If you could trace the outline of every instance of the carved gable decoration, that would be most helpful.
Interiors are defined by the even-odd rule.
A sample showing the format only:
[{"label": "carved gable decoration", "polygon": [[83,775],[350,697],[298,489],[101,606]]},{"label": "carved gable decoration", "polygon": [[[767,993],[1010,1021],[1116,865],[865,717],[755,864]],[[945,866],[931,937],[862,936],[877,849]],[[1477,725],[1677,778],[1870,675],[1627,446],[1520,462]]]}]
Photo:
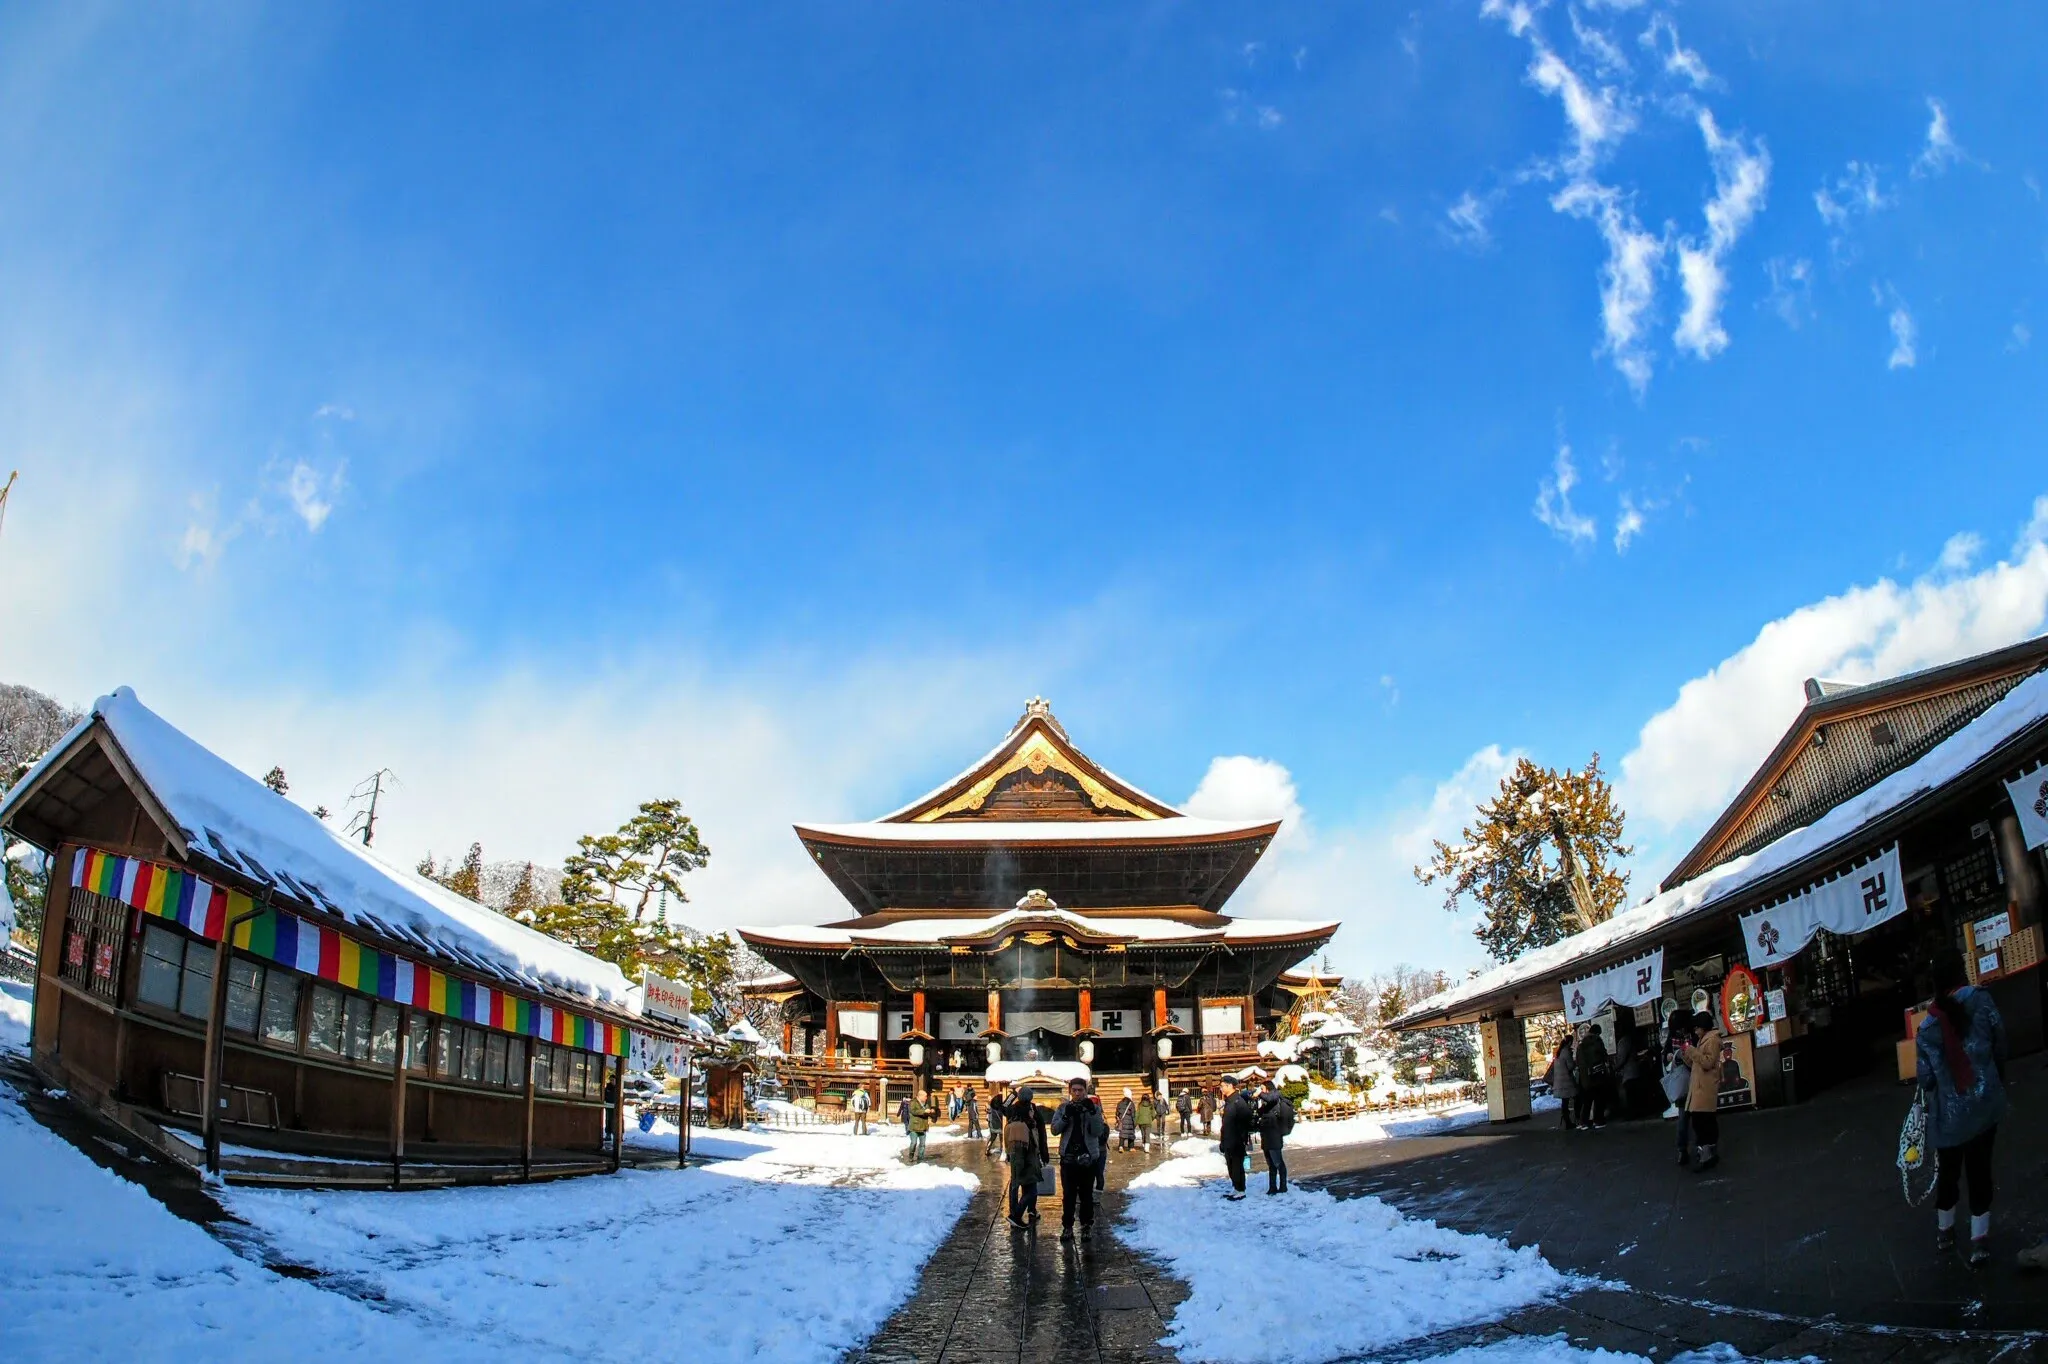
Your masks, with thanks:
[{"label": "carved gable decoration", "polygon": [[963,775],[923,806],[891,817],[915,822],[1077,820],[1102,819],[1150,820],[1174,815],[1175,811],[1120,782],[1073,748],[1049,713],[1027,712],[1009,742],[981,765]]}]

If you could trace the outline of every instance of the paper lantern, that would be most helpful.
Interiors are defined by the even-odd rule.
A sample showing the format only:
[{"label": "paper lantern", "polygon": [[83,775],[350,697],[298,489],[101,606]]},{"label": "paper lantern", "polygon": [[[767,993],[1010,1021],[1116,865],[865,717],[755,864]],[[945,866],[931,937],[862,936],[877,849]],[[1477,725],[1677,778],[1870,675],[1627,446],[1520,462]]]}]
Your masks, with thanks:
[{"label": "paper lantern", "polygon": [[1084,1039],[1079,1043],[1077,1050],[1079,1060],[1084,1064],[1092,1064],[1095,1056],[1095,1048],[1092,1040]]},{"label": "paper lantern", "polygon": [[908,1055],[913,1067],[922,1067],[925,1059],[925,1051],[922,1043],[914,1042],[909,1045]]},{"label": "paper lantern", "polygon": [[987,1045],[986,1052],[987,1061],[991,1065],[998,1063],[1002,1058],[1002,1050],[999,1043],[992,1041]]},{"label": "paper lantern", "polygon": [[1157,1054],[1162,1061],[1170,1059],[1173,1054],[1173,1044],[1171,1036],[1162,1036],[1157,1041]]}]

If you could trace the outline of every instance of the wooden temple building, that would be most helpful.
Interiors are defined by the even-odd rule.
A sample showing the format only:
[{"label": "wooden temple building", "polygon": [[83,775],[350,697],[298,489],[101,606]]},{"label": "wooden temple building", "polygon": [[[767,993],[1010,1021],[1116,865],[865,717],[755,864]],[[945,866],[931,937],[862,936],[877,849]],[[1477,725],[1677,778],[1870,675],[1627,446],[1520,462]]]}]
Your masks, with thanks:
[{"label": "wooden temple building", "polygon": [[1258,1063],[1258,1041],[1277,1032],[1322,979],[1292,970],[1330,942],[1338,923],[1231,918],[1221,911],[1279,832],[1279,821],[1219,821],[1190,817],[1112,775],[1077,749],[1044,701],[1035,698],[997,748],[937,790],[872,823],[796,825],[805,849],[855,912],[831,923],[743,929],[740,936],[781,974],[748,983],[749,994],[780,1003],[784,1076],[796,1095],[836,1108],[857,1088],[893,1087],[1088,1074],[1100,1085],[1186,1085]]},{"label": "wooden temple building", "polygon": [[683,1032],[641,1017],[621,971],[378,857],[172,728],[124,688],[104,698],[0,801],[0,830],[45,850],[53,859],[31,1026],[31,1064],[46,1082],[163,1155],[248,1183],[426,1185],[536,1178],[616,1168],[623,1129],[620,1080],[632,1030],[684,1042]]}]

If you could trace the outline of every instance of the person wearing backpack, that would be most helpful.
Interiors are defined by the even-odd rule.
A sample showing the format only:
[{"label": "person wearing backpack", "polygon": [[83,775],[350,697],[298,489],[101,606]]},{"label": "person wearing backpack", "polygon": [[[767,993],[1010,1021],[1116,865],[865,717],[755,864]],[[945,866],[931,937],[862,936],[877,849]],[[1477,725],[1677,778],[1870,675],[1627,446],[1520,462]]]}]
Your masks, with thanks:
[{"label": "person wearing backpack", "polygon": [[927,1136],[934,1111],[925,1091],[919,1090],[914,1100],[910,1101],[906,1123],[910,1140],[909,1156],[912,1163],[920,1162],[925,1156]]},{"label": "person wearing backpack", "polygon": [[1135,1143],[1137,1128],[1137,1107],[1131,1088],[1125,1087],[1116,1109],[1116,1121],[1121,1150],[1128,1151]]},{"label": "person wearing backpack", "polygon": [[2009,1105],[2003,1075],[2009,1048],[2000,1012],[1988,992],[1968,984],[1961,956],[1949,951],[1937,964],[1935,1002],[1916,1032],[1915,1049],[1918,1086],[1926,1114],[1926,1137],[1937,1158],[1937,1250],[1954,1247],[1956,1214],[1961,1184],[1967,1179],[1971,1217],[1968,1264],[1979,1269],[1989,1262],[1988,1240],[1993,1189],[1991,1158],[1997,1128]]},{"label": "person wearing backpack", "polygon": [[851,1098],[850,1106],[853,1117],[853,1133],[858,1136],[867,1134],[867,1117],[871,1102],[865,1087],[856,1088]]},{"label": "person wearing backpack", "polygon": [[1179,1120],[1178,1136],[1185,1137],[1191,1134],[1194,1109],[1194,1102],[1191,1089],[1184,1086],[1178,1093],[1175,1102],[1175,1111]]},{"label": "person wearing backpack", "polygon": [[1040,1177],[1048,1156],[1044,1117],[1027,1089],[1020,1088],[1013,1099],[1005,1105],[1004,1137],[1008,1147],[1010,1170],[1009,1197],[1009,1222],[1020,1229],[1038,1222],[1037,1203]]},{"label": "person wearing backpack", "polygon": [[1051,1131],[1060,1137],[1059,1163],[1062,1194],[1062,1241],[1072,1242],[1077,1218],[1084,1237],[1092,1232],[1095,1208],[1094,1197],[1098,1169],[1107,1144],[1108,1129],[1088,1092],[1087,1080],[1077,1076],[1068,1081],[1067,1098],[1056,1111],[1050,1123]]},{"label": "person wearing backpack", "polygon": [[1579,1042],[1576,1055],[1582,1123],[1595,1130],[1604,1128],[1608,1120],[1614,1076],[1611,1058],[1597,1025],[1582,1025],[1583,1035]]},{"label": "person wearing backpack", "polygon": [[1288,1192],[1286,1165],[1284,1157],[1284,1140],[1291,1132],[1294,1122],[1294,1112],[1291,1104],[1274,1080],[1269,1077],[1257,1105],[1256,1118],[1269,1175],[1269,1196]]},{"label": "person wearing backpack", "polygon": [[1247,1096],[1240,1090],[1234,1077],[1225,1075],[1220,1080],[1223,1101],[1219,1131],[1219,1145],[1233,1189],[1224,1196],[1231,1201],[1241,1201],[1245,1196],[1245,1176],[1250,1136],[1255,1123],[1255,1115]]}]

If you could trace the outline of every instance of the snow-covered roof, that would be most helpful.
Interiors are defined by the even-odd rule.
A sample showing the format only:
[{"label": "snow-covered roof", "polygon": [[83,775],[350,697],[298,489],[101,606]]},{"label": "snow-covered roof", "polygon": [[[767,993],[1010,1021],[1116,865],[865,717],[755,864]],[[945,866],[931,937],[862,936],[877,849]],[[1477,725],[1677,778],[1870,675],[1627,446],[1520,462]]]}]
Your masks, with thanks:
[{"label": "snow-covered roof", "polygon": [[844,947],[868,945],[881,947],[936,946],[950,939],[983,936],[1015,924],[1056,923],[1090,935],[1155,942],[1204,942],[1247,943],[1336,933],[1338,922],[1267,919],[1233,920],[1221,926],[1198,926],[1163,918],[1096,918],[1061,909],[1045,910],[1011,910],[976,916],[908,919],[867,928],[795,925],[741,929],[742,937],[799,946]]},{"label": "snow-covered roof", "polygon": [[473,962],[484,974],[501,973],[537,989],[545,987],[626,1008],[629,985],[618,966],[597,959],[383,859],[220,758],[150,710],[125,686],[95,702],[90,712],[0,801],[0,825],[32,796],[42,775],[62,764],[96,721],[103,724],[157,805],[178,825],[188,849],[209,861],[244,866],[255,881],[275,883],[295,900],[312,903],[280,879],[287,876],[310,891],[320,907],[393,940],[439,949],[455,960]]},{"label": "snow-covered roof", "polygon": [[726,1031],[724,1035],[725,1039],[757,1047],[763,1045],[765,1040],[758,1030],[745,1017],[736,1020]]},{"label": "snow-covered roof", "polygon": [[1175,808],[1129,783],[1079,752],[1067,737],[1063,727],[1052,718],[1049,707],[1040,709],[1035,698],[1017,722],[997,745],[962,771],[916,799],[882,817],[886,821],[907,821],[914,812],[934,801],[978,772],[994,763],[1023,731],[1032,726],[1034,719],[1039,721],[1062,750],[1109,781],[1161,810],[1171,810]]},{"label": "snow-covered roof", "polygon": [[1138,820],[1110,819],[1007,821],[946,821],[923,823],[872,822],[795,825],[799,837],[837,841],[886,842],[909,844],[958,843],[1038,844],[1072,842],[1168,842],[1250,836],[1276,831],[1276,820],[1222,821],[1185,816]]},{"label": "snow-covered roof", "polygon": [[1853,839],[1863,828],[1958,778],[2031,729],[2048,721],[2048,670],[2028,677],[1982,714],[1913,763],[1827,811],[1811,824],[1787,833],[1756,852],[1719,865],[1593,927],[1483,973],[1425,1001],[1403,1014],[1392,1026],[1403,1027],[1450,1016],[1474,1001],[1590,967],[1600,958],[1620,959],[1627,952],[1641,948],[1679,921],[1727,904],[1773,876],[1830,852]]}]

